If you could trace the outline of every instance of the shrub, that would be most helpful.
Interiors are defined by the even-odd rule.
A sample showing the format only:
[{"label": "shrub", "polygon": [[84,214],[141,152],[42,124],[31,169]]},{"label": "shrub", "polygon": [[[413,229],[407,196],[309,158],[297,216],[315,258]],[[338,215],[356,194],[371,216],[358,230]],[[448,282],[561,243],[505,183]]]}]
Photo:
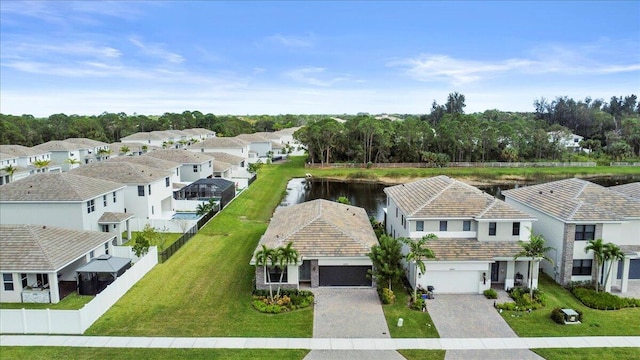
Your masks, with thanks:
[{"label": "shrub", "polygon": [[269,299],[269,290],[256,290],[253,291],[253,299],[252,304],[255,309],[261,312],[275,314],[292,310],[305,308],[313,304],[314,296],[312,292],[308,291],[303,291],[292,289],[282,289],[279,296],[274,296],[273,300]]},{"label": "shrub", "polygon": [[550,316],[553,321],[559,324],[564,324],[564,316],[562,312],[561,313],[561,308],[558,307],[553,309]]},{"label": "shrub", "polygon": [[393,291],[387,288],[382,288],[382,290],[378,293],[380,294],[380,298],[383,304],[391,304],[395,303],[396,296],[395,295]]},{"label": "shrub", "polygon": [[522,309],[529,309],[533,310],[537,309],[546,305],[546,295],[542,294],[544,293],[538,289],[533,289],[533,300],[529,293],[529,289],[525,288],[514,288],[509,291],[510,296],[515,302],[515,306]]},{"label": "shrub", "polygon": [[497,299],[498,294],[497,293],[494,289],[488,289],[483,292],[485,297],[488,299]]},{"label": "shrub", "polygon": [[513,311],[516,310],[517,305],[515,303],[511,302],[506,302],[504,303],[500,303],[496,304],[496,308],[498,309],[505,310]]},{"label": "shrub", "polygon": [[425,305],[425,300],[421,298],[416,299],[418,300],[412,302],[411,305],[411,309],[415,310],[422,311]]},{"label": "shrub", "polygon": [[640,299],[628,298],[624,298],[605,292],[596,292],[595,290],[583,287],[574,287],[571,291],[583,304],[591,308],[602,310],[615,310],[627,307],[635,307],[640,306]]}]

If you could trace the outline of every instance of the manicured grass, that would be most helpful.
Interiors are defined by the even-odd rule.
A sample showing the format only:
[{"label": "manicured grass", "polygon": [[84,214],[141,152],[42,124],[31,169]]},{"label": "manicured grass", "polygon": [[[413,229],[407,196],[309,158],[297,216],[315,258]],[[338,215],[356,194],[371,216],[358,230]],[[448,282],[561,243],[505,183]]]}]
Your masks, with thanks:
[{"label": "manicured grass", "polygon": [[64,310],[76,310],[81,309],[84,305],[93,300],[95,296],[91,295],[79,295],[76,293],[72,293],[60,301],[59,303],[55,304],[48,303],[44,304],[36,303],[0,303],[0,309],[41,309]]},{"label": "manicured grass", "polygon": [[445,350],[398,350],[398,352],[408,360],[422,360],[426,359],[433,360],[443,360],[445,357]]},{"label": "manicured grass", "polygon": [[[393,284],[394,293],[396,296],[396,302],[393,304],[383,305],[383,310],[386,318],[390,333],[392,338],[438,338],[439,335],[432,321],[428,312],[424,312],[413,310],[407,306],[411,296],[404,288],[401,283]],[[398,318],[403,318],[403,326],[398,328]]]},{"label": "manicured grass", "polygon": [[248,264],[260,237],[265,231],[273,210],[278,204],[291,173],[304,171],[300,158],[293,162],[264,167],[256,181],[165,263],[158,265],[137,284],[85,333],[91,335],[150,336],[228,336],[267,337],[311,337],[313,325],[313,307],[275,315],[259,313],[251,307],[251,292],[254,280],[254,267]]},{"label": "manicured grass", "polygon": [[[159,237],[158,240],[150,244],[152,246],[158,246],[158,250],[159,252],[166,249],[170,246],[184,234],[178,233],[159,233]],[[132,239],[123,244],[123,246],[131,246],[135,245],[135,241],[136,235],[140,232],[132,232]],[[126,231],[122,236],[126,237]],[[163,244],[159,243],[163,241]]]},{"label": "manicured grass", "polygon": [[631,359],[636,359],[640,357],[640,349],[636,348],[557,348],[553,349],[531,349],[536,353],[546,359],[561,360],[572,360],[576,359],[585,360],[608,360]]},{"label": "manicured grass", "polygon": [[[509,311],[503,311],[502,316],[518,335],[523,337],[546,336],[636,336],[640,335],[640,308],[629,308],[618,310],[597,310],[586,307],[567,290],[556,283],[549,277],[541,274],[539,286],[547,297],[547,306],[529,313]],[[559,325],[551,320],[550,313],[554,307],[579,309],[584,312],[582,324],[574,325]]]},{"label": "manicured grass", "polygon": [[3,360],[16,359],[92,359],[109,359],[113,360],[122,359],[209,359],[261,359],[268,360],[272,359],[295,360],[303,359],[309,351],[298,349],[287,350],[255,349],[141,349],[119,348],[92,348],[70,347],[1,347],[0,352]]}]

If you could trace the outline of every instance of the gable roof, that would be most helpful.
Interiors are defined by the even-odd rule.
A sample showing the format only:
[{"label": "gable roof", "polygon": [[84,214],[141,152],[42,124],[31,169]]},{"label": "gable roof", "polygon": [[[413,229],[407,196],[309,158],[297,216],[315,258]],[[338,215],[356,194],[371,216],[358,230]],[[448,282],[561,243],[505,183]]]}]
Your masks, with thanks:
[{"label": "gable roof", "polygon": [[123,162],[141,165],[158,169],[170,171],[173,173],[175,169],[181,166],[181,164],[177,162],[165,160],[160,158],[149,156],[148,153],[139,156],[121,156],[110,158],[105,162]]},{"label": "gable roof", "polygon": [[98,224],[119,224],[124,221],[134,217],[135,216],[131,213],[113,212],[104,212],[101,216],[98,221]]},{"label": "gable roof", "polygon": [[578,221],[624,221],[631,218],[640,218],[640,200],[582,179],[573,178],[504,191],[502,195],[539,211],[567,222]]},{"label": "gable roof", "polygon": [[442,175],[435,177],[422,179],[417,181],[385,188],[384,191],[408,217],[419,218],[463,218],[486,219],[535,219],[530,215],[525,213],[477,188],[460,181]]},{"label": "gable roof", "polygon": [[0,152],[0,160],[16,159],[20,156],[13,154],[8,154]]},{"label": "gable roof", "polygon": [[136,142],[130,142],[124,143],[120,142],[117,142],[109,144],[110,149],[115,153],[119,153],[121,148],[125,146],[129,148],[130,152],[139,152],[143,151],[142,147],[145,146],[147,151],[156,150],[162,149],[162,147],[154,145]]},{"label": "gable roof", "polygon": [[279,130],[275,132],[276,134],[285,135],[294,135],[292,134],[301,128],[302,127],[294,127],[290,128],[287,128]]},{"label": "gable roof", "polygon": [[106,179],[124,184],[132,184],[136,185],[143,184],[147,184],[172,176],[173,172],[129,162],[111,161],[102,161],[81,166],[70,171],[69,173],[85,176],[98,179]]},{"label": "gable roof", "polygon": [[173,162],[181,164],[201,164],[213,160],[213,156],[209,153],[200,153],[188,151],[184,149],[164,149],[160,150],[156,150],[148,152],[143,156],[148,156]]},{"label": "gable roof", "polygon": [[428,241],[427,245],[434,253],[436,261],[451,261],[455,260],[474,261],[490,261],[496,258],[512,258],[522,250],[522,246],[517,241],[479,241],[475,239],[455,239],[440,238]]},{"label": "gable roof", "polygon": [[123,185],[119,183],[98,178],[93,178],[67,173],[38,173],[22,179],[0,186],[0,201],[31,201],[35,202],[42,201],[85,201],[115,191],[124,187]]},{"label": "gable roof", "polygon": [[609,190],[612,190],[626,195],[636,199],[640,199],[640,181],[636,182],[620,185],[608,187]]},{"label": "gable roof", "polygon": [[68,141],[53,140],[48,142],[34,146],[33,149],[44,151],[77,151],[84,148],[86,146]]},{"label": "gable roof", "polygon": [[19,145],[0,145],[0,153],[1,153],[16,157],[34,156],[40,155],[48,152],[48,150],[42,149],[35,147],[30,148],[25,146]]},{"label": "gable roof", "polygon": [[258,142],[266,143],[270,143],[271,141],[272,140],[262,135],[254,133],[250,134],[240,134],[235,137],[236,138],[247,142],[254,143],[260,143]]},{"label": "gable roof", "polygon": [[337,257],[366,256],[374,245],[378,244],[377,239],[365,210],[355,206],[319,199],[282,208],[275,212],[265,233],[259,242],[257,250],[259,250],[262,244],[272,248],[286,245],[291,241],[301,257]]},{"label": "gable roof", "polygon": [[0,268],[4,271],[57,271],[72,262],[85,255],[90,251],[114,238],[116,234],[93,231],[75,230],[38,225],[30,225],[19,224],[15,225],[0,225]]},{"label": "gable roof", "polygon": [[220,161],[231,164],[235,165],[239,165],[244,159],[242,157],[222,152],[210,152],[209,154],[213,156],[215,160],[214,163],[215,165],[215,162]]},{"label": "gable roof", "polygon": [[195,148],[199,149],[204,148],[242,148],[246,147],[250,144],[243,140],[237,138],[225,137],[213,137],[208,139],[207,139],[189,146],[189,148]]},{"label": "gable roof", "polygon": [[90,147],[102,147],[107,146],[110,144],[92,139],[86,138],[69,138],[64,140],[64,142],[69,142],[69,143],[82,145]]}]

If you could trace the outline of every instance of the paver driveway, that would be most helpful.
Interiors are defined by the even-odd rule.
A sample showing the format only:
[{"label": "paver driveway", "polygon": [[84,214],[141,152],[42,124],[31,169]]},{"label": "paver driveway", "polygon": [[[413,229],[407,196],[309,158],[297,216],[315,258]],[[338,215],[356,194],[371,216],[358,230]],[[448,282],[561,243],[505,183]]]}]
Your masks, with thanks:
[{"label": "paver driveway", "polygon": [[[483,295],[436,295],[435,299],[427,300],[427,307],[433,322],[442,338],[499,338],[518,337],[493,307],[493,300],[486,299]],[[513,350],[447,350],[445,360],[500,359],[544,359],[528,350],[511,349]]]}]

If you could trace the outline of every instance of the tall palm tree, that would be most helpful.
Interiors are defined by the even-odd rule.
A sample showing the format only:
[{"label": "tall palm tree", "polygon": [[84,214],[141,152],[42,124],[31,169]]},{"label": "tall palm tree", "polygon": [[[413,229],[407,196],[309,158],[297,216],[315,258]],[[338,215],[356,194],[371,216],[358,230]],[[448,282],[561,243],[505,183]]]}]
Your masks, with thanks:
[{"label": "tall palm tree", "polygon": [[602,239],[594,239],[590,240],[585,248],[585,254],[592,250],[593,252],[594,259],[596,263],[596,277],[595,286],[596,292],[598,291],[600,282],[601,271],[604,261],[604,244]]},{"label": "tall palm tree", "polygon": [[11,165],[8,165],[1,169],[6,172],[7,172],[9,176],[9,181],[7,182],[12,182],[13,178],[14,175],[17,169],[15,166]]},{"label": "tall palm tree", "polygon": [[546,247],[544,238],[541,234],[535,235],[532,230],[528,242],[520,241],[520,245],[524,248],[514,256],[514,261],[520,257],[532,258],[529,262],[529,281],[530,297],[533,298],[533,274],[534,264],[544,259],[553,265],[553,261],[545,254],[553,248],[549,247]]},{"label": "tall palm tree", "polygon": [[272,286],[270,276],[268,269],[269,266],[273,266],[276,262],[277,258],[277,254],[276,249],[270,248],[263,244],[261,249],[255,254],[256,260],[256,266],[263,266],[264,272],[267,278],[269,285],[269,289],[270,299],[273,300]]},{"label": "tall palm tree", "polygon": [[401,238],[400,240],[408,246],[409,250],[405,258],[409,263],[413,262],[415,265],[414,271],[413,296],[413,300],[415,303],[417,296],[417,289],[418,269],[422,275],[425,273],[426,269],[423,259],[431,259],[435,258],[433,251],[426,246],[428,241],[438,239],[435,234],[431,233],[422,237],[421,239],[415,241],[408,238]]},{"label": "tall palm tree", "polygon": [[295,264],[298,262],[298,258],[299,254],[293,247],[293,243],[289,242],[286,246],[276,248],[277,254],[278,265],[281,270],[276,297],[280,296],[280,291],[283,278],[286,269],[289,264]]},{"label": "tall palm tree", "polygon": [[606,289],[609,277],[611,273],[613,266],[614,262],[624,260],[625,255],[619,247],[615,244],[609,242],[609,243],[605,244],[603,253],[604,253],[603,259],[606,263],[608,260],[609,264],[608,269],[604,279],[604,283],[603,288]]},{"label": "tall palm tree", "polygon": [[37,160],[32,163],[38,170],[38,172],[41,170],[45,169],[49,166],[50,162],[50,160]]},{"label": "tall palm tree", "polygon": [[67,163],[70,165],[69,168],[72,169],[74,168],[74,165],[79,165],[80,163],[81,162],[77,159],[73,158],[69,158],[66,160],[66,164]]},{"label": "tall palm tree", "polygon": [[126,155],[130,150],[130,147],[126,145],[122,145],[124,146],[121,146],[119,150],[120,152],[121,153]]}]

